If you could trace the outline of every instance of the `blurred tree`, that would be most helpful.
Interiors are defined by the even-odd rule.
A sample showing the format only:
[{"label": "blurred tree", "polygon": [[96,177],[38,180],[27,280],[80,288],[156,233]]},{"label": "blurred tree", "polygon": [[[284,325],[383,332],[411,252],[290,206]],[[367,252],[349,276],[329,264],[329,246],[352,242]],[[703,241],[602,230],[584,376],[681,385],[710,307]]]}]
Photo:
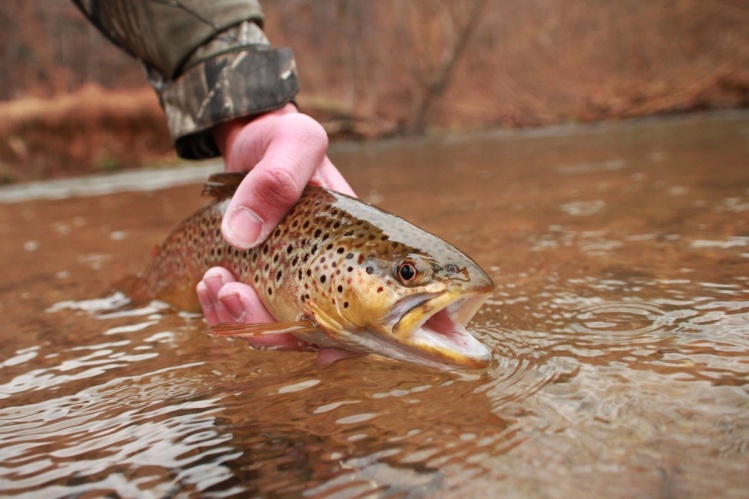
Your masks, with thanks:
[{"label": "blurred tree", "polygon": [[[467,126],[493,124],[511,126],[598,119],[724,105],[745,105],[749,99],[749,9],[745,0],[718,0],[707,2],[688,0],[526,0],[522,2],[487,0],[276,0],[263,2],[267,16],[266,26],[273,43],[293,46],[299,63],[303,102],[311,109],[398,124],[400,130],[421,133],[431,126]],[[138,65],[102,38],[66,0],[5,0],[0,13],[0,100],[32,95],[52,95],[70,92],[91,81],[110,89],[142,86],[146,83]]]}]

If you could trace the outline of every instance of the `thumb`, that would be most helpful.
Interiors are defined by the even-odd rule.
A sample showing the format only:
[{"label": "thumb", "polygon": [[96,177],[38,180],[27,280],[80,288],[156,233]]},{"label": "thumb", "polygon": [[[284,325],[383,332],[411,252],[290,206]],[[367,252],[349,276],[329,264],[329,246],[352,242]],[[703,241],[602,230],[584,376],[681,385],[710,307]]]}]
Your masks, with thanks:
[{"label": "thumb", "polygon": [[[232,145],[231,162],[226,168],[232,171],[250,170],[238,188],[228,206],[222,224],[222,233],[229,243],[238,248],[250,248],[262,243],[297,200],[313,174],[324,161],[328,143],[327,135],[321,125],[308,116],[298,113],[289,113],[270,120],[252,122],[237,135]],[[246,158],[250,160],[259,156],[260,160],[255,164],[242,165],[242,160]]]}]

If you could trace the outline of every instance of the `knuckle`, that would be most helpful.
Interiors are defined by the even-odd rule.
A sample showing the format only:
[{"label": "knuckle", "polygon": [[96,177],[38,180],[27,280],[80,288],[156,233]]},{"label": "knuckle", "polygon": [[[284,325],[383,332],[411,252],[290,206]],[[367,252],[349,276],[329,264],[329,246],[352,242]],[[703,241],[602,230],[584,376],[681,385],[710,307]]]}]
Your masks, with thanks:
[{"label": "knuckle", "polygon": [[271,206],[287,206],[296,202],[301,195],[301,188],[291,172],[296,171],[298,168],[294,161],[288,158],[283,160],[279,160],[279,163],[285,162],[287,164],[278,164],[258,172],[258,176],[256,180],[256,194],[259,199]]}]

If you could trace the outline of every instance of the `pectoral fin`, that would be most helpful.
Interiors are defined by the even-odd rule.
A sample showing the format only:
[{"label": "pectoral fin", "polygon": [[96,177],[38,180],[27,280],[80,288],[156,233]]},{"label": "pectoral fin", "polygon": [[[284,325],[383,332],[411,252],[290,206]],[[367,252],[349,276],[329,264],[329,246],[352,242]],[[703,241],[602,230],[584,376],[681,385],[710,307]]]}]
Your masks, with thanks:
[{"label": "pectoral fin", "polygon": [[205,333],[226,337],[247,338],[286,334],[291,334],[303,340],[305,334],[319,333],[321,329],[319,325],[313,321],[309,320],[301,320],[292,322],[244,324],[236,323],[223,323],[208,327]]}]

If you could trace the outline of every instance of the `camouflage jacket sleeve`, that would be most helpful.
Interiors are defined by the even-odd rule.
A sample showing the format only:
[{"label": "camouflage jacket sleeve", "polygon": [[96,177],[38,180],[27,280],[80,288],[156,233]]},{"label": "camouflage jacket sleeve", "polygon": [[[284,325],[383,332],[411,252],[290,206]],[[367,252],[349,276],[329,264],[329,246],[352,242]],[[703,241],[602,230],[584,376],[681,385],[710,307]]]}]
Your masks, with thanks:
[{"label": "camouflage jacket sleeve", "polygon": [[189,159],[200,159],[220,155],[210,132],[215,125],[239,117],[251,116],[282,107],[292,100],[298,89],[294,58],[290,48],[272,48],[262,30],[263,13],[257,0],[73,0],[84,14],[112,41],[141,61],[165,111],[172,139],[179,156]]}]

